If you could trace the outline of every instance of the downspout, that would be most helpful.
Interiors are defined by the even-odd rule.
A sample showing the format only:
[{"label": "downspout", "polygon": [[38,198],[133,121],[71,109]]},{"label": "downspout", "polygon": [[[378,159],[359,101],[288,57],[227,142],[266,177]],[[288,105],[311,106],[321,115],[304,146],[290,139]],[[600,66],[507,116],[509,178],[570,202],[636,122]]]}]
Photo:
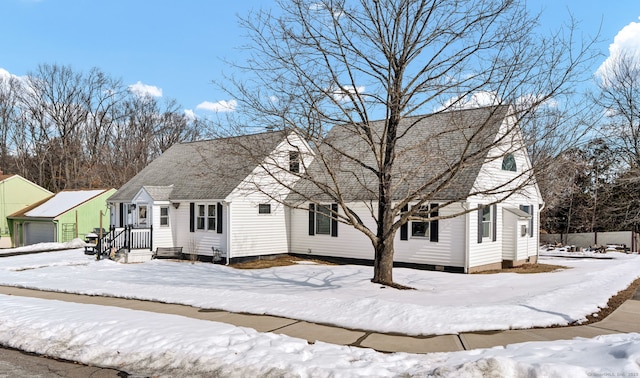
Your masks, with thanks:
[{"label": "downspout", "polygon": [[227,216],[225,220],[225,224],[227,232],[226,235],[226,239],[227,251],[226,255],[227,259],[226,258],[226,263],[227,267],[230,263],[231,255],[231,249],[232,251],[231,244],[231,236],[232,232],[231,227],[231,203],[227,202],[223,202],[227,209]]},{"label": "downspout", "polygon": [[467,202],[461,202],[461,205],[466,212],[464,218],[465,222],[464,227],[464,241],[465,239],[464,246],[464,273],[468,275],[469,271],[470,260],[469,251],[470,248],[469,243],[470,243],[469,236],[470,213],[467,211],[469,210]]},{"label": "downspout", "polygon": [[53,219],[54,229],[54,242],[60,242],[59,232],[58,221],[57,219]]},{"label": "downspout", "polygon": [[[9,234],[10,235],[11,233],[9,229],[7,217],[10,214],[6,214],[7,210],[6,209],[5,186],[5,182],[3,179],[0,183],[1,194],[0,207],[1,205],[0,212],[0,219],[3,223],[4,224],[0,224],[0,228],[2,228],[0,231],[0,235],[4,234],[5,230],[4,227],[5,223],[3,222],[6,222],[6,230]],[[13,240],[10,240],[10,248],[12,245]]]},{"label": "downspout", "polygon": [[292,222],[291,217],[292,219],[292,209],[286,205],[284,209],[285,213],[285,218],[287,221],[286,225],[287,247],[287,254],[291,254],[292,250],[291,239],[292,230],[291,228]]}]

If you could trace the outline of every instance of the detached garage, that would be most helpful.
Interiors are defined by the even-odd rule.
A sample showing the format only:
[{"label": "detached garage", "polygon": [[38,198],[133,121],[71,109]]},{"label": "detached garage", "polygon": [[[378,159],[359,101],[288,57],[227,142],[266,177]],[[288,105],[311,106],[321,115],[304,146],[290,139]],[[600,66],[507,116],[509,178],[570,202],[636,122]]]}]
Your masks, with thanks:
[{"label": "detached garage", "polygon": [[25,222],[23,226],[24,228],[25,241],[25,245],[37,244],[38,243],[56,241],[56,228],[54,223],[50,222]]},{"label": "detached garage", "polygon": [[13,230],[13,245],[22,246],[48,242],[66,242],[78,238],[84,238],[87,233],[92,232],[94,228],[105,227],[109,226],[109,213],[106,201],[115,191],[114,189],[63,191],[45,200],[35,204],[26,209],[8,216],[9,227]]}]

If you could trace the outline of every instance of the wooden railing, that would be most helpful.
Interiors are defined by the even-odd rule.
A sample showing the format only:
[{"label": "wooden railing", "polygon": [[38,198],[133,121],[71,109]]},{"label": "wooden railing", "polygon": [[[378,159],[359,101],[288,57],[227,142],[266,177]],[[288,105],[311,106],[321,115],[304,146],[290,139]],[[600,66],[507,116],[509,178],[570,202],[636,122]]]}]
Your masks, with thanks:
[{"label": "wooden railing", "polygon": [[111,226],[109,232],[100,239],[98,240],[97,251],[97,259],[99,259],[103,256],[109,256],[112,251],[119,252],[129,252],[133,249],[146,249],[153,250],[153,230],[152,226],[148,228],[137,228],[132,226],[128,226],[117,228],[115,226]]}]

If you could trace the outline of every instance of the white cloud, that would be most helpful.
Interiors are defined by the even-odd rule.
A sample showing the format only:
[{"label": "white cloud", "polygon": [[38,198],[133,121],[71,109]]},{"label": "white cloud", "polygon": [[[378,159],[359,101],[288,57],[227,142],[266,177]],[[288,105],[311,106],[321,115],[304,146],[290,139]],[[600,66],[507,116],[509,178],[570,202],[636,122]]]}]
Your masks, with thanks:
[{"label": "white cloud", "polygon": [[193,110],[191,109],[185,109],[184,112],[185,115],[188,120],[192,121],[196,119],[197,118]]},{"label": "white cloud", "polygon": [[365,86],[361,86],[355,87],[350,85],[348,86],[344,86],[337,89],[332,89],[332,95],[336,101],[341,102],[350,101],[349,95],[362,94],[365,90]]},{"label": "white cloud", "polygon": [[23,80],[23,77],[20,77],[16,75],[12,74],[8,71],[0,67],[0,80],[7,80],[12,79]]},{"label": "white cloud", "polygon": [[479,91],[462,97],[460,96],[451,98],[445,102],[442,106],[435,109],[436,113],[438,111],[453,109],[468,109],[496,105],[500,103],[501,101],[499,97],[495,92],[485,91]]},{"label": "white cloud", "polygon": [[640,22],[631,22],[620,30],[614,38],[614,42],[609,45],[609,56],[596,71],[596,75],[601,76],[605,73],[610,65],[622,54],[635,54],[640,53]]},{"label": "white cloud", "polygon": [[558,102],[555,98],[551,98],[544,100],[541,95],[537,95],[529,94],[530,95],[521,96],[515,100],[515,106],[520,109],[537,108],[543,107],[548,108],[558,108],[560,104]]},{"label": "white cloud", "polygon": [[197,105],[196,109],[200,109],[205,110],[216,112],[231,112],[236,110],[237,104],[236,100],[224,101],[226,100],[222,100],[217,102],[213,102],[205,101]]},{"label": "white cloud", "polygon": [[140,97],[162,97],[162,89],[155,86],[144,84],[139,81],[137,83],[129,86],[129,91],[136,95]]},{"label": "white cloud", "polygon": [[20,77],[10,73],[10,72],[2,68],[0,68],[0,89],[4,89],[4,90],[8,89],[10,84],[8,83],[11,81],[15,81],[17,82],[13,84],[21,85],[25,82],[25,77]]},{"label": "white cloud", "polygon": [[[436,107],[435,112],[447,110],[457,109],[455,110],[477,108],[505,104],[497,93],[490,91],[478,91],[462,97],[460,96],[451,98],[444,103],[441,107]],[[559,106],[558,101],[552,98],[544,100],[540,95],[529,94],[519,97],[510,105],[514,105],[518,109],[541,108],[539,107],[556,108]]]},{"label": "white cloud", "polygon": [[0,79],[9,79],[12,75],[6,70],[2,68],[0,68]]}]

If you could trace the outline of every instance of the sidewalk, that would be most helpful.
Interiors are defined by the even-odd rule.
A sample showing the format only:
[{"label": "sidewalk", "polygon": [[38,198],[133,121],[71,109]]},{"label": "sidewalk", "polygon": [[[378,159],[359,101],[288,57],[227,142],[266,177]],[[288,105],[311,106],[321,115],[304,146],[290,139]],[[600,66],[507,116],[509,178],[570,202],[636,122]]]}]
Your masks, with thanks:
[{"label": "sidewalk", "polygon": [[458,335],[414,336],[387,334],[359,330],[355,330],[266,315],[257,315],[233,313],[217,310],[201,309],[189,306],[129,299],[71,294],[0,286],[0,294],[29,297],[78,303],[120,307],[136,310],[179,315],[204,320],[221,322],[239,326],[252,328],[260,332],[270,332],[305,339],[310,342],[321,341],[334,344],[371,348],[383,352],[401,352],[416,353],[449,352],[491,347],[531,341],[546,341],[571,339],[577,337],[591,338],[600,335],[620,333],[640,332],[640,289],[631,300],[624,303],[604,320],[589,325],[568,327],[462,333]]}]

